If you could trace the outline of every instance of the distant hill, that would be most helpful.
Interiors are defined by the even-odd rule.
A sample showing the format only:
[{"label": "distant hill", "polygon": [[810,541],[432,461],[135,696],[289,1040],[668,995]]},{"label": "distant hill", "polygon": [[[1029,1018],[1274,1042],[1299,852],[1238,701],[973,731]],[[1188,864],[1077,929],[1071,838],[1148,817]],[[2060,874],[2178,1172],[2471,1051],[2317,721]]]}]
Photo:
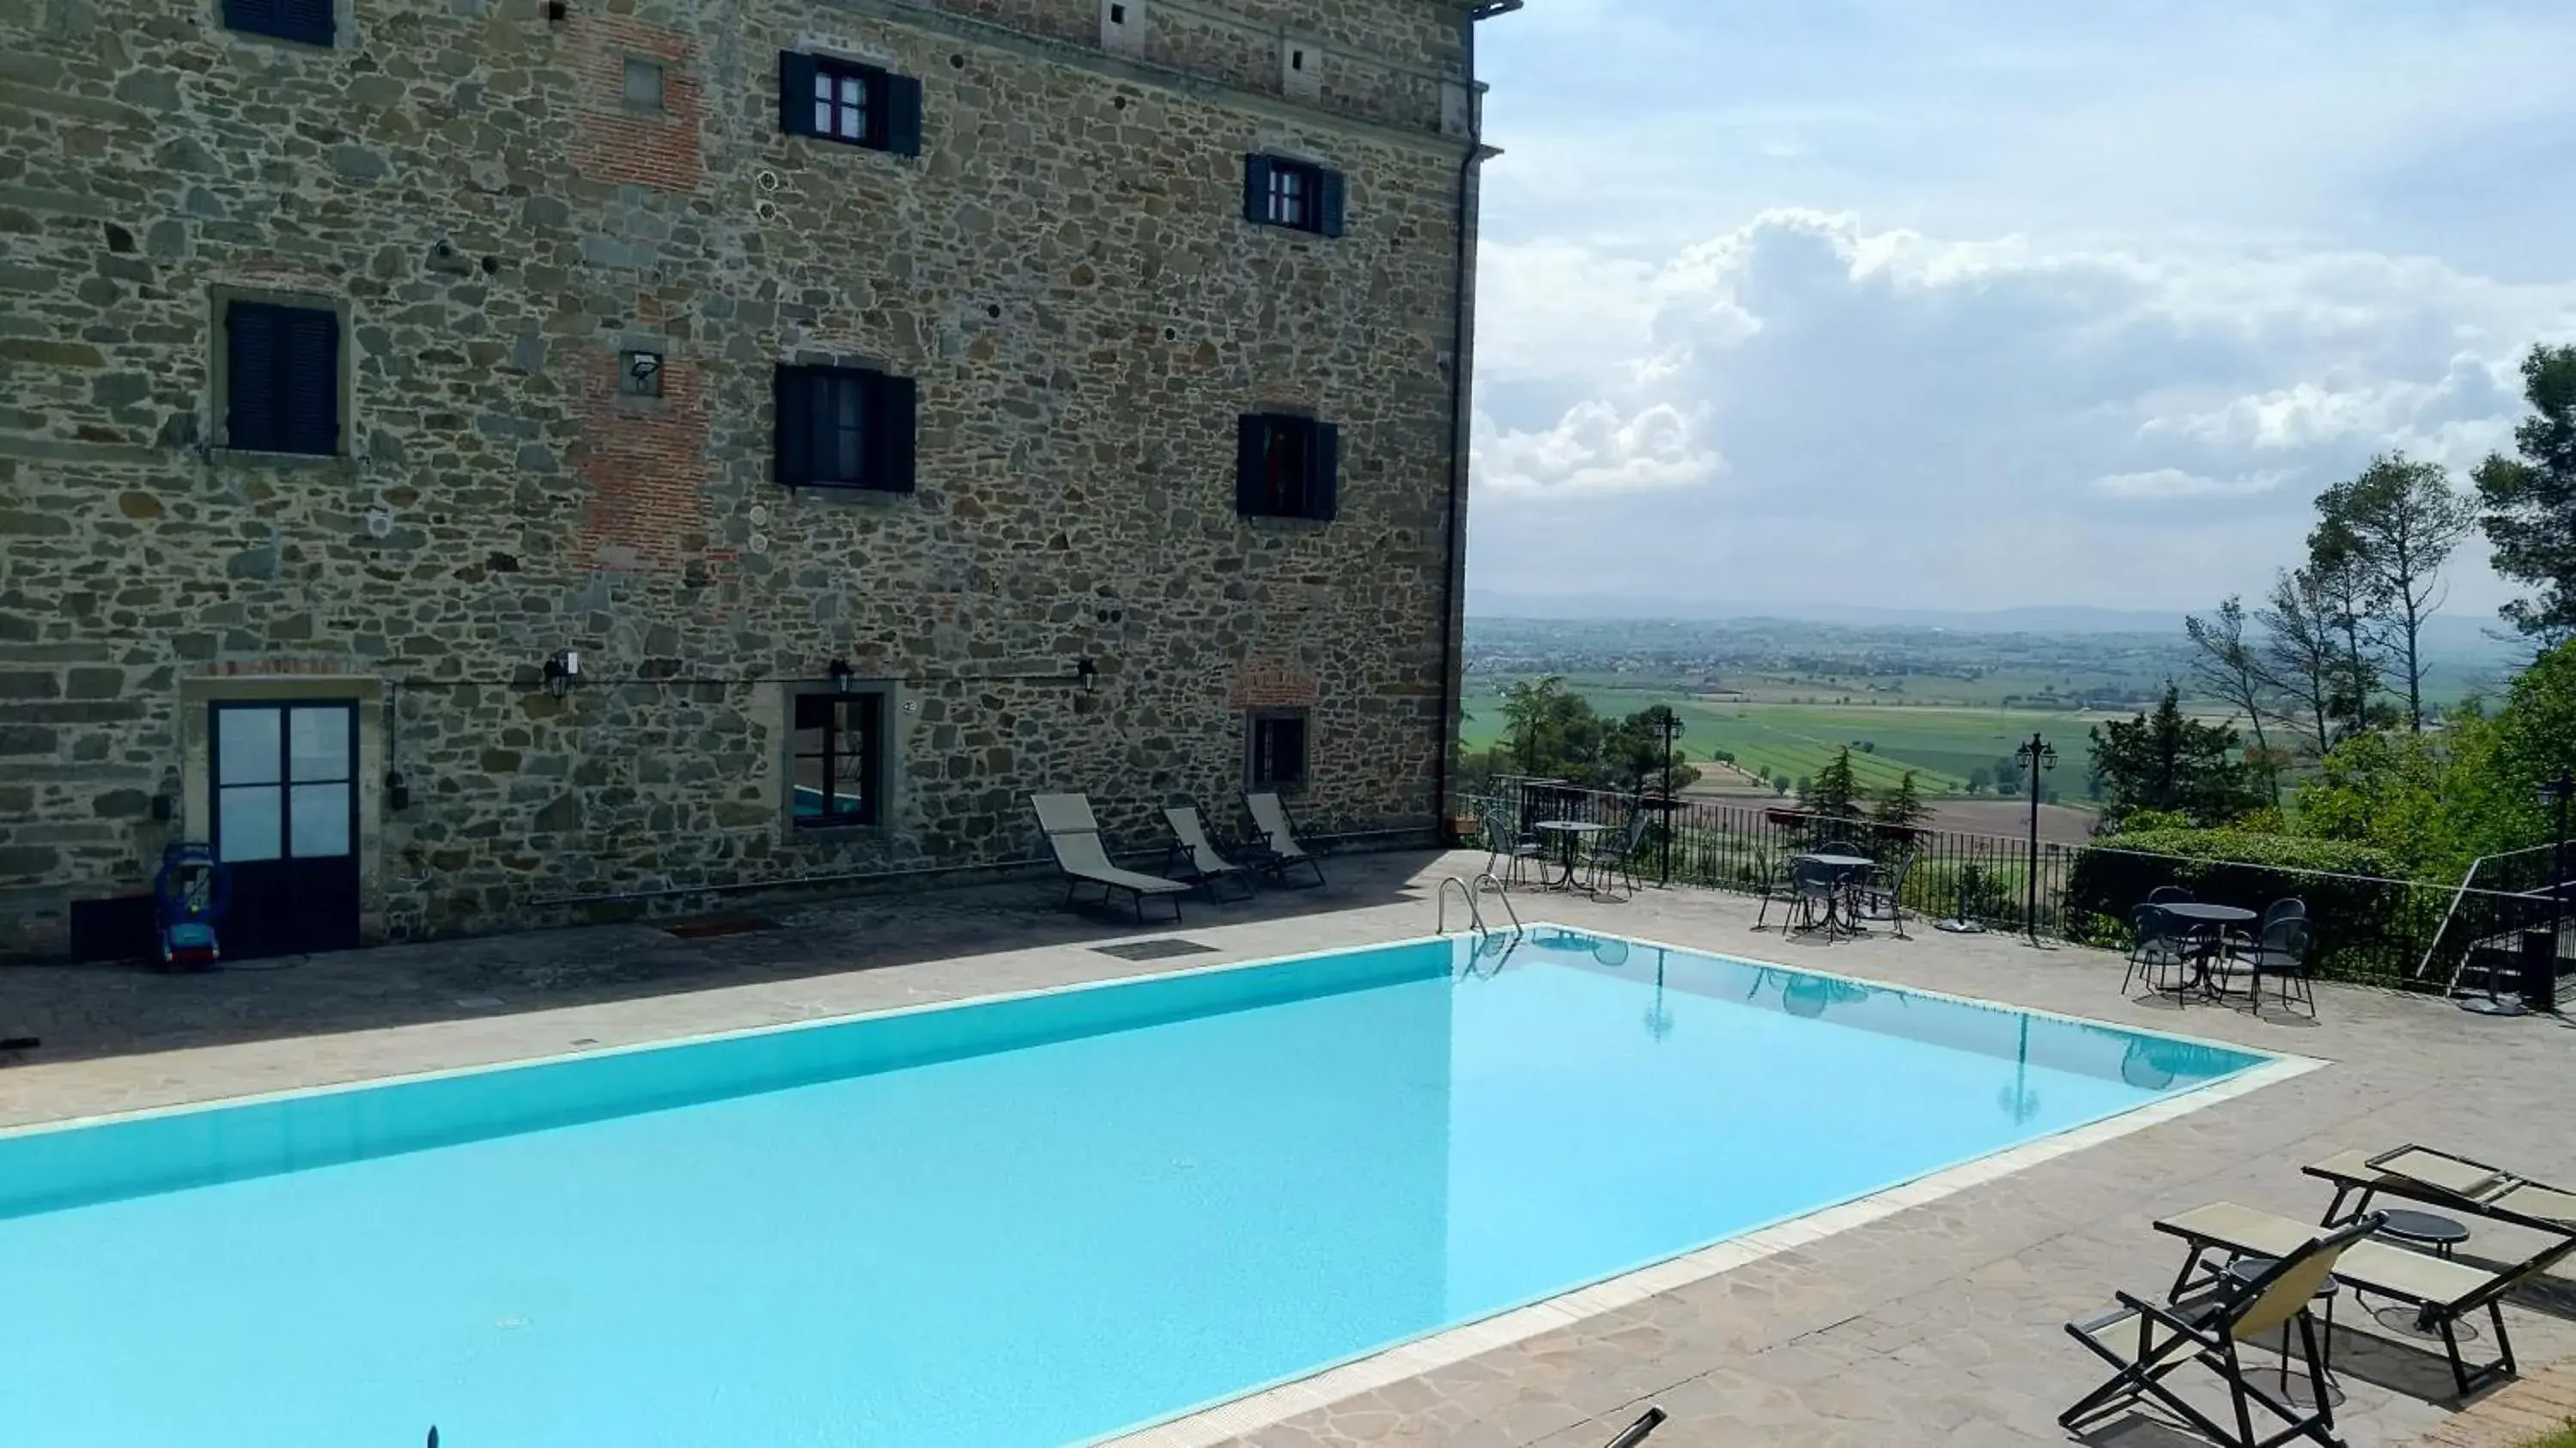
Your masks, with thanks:
[{"label": "distant hill", "polygon": [[[1751,602],[1673,598],[1640,599],[1601,595],[1538,595],[1469,588],[1466,608],[1470,617],[1583,621],[1656,620],[1707,622],[1771,619],[1871,627],[1928,628],[1987,634],[2181,634],[2183,613],[2072,606],[2028,606],[1986,611],[1888,608],[1826,603]],[[2498,624],[2488,617],[2462,614],[2435,616],[2426,629],[2427,648],[2449,658],[2498,663],[2516,656],[2519,646],[2487,636]]]}]

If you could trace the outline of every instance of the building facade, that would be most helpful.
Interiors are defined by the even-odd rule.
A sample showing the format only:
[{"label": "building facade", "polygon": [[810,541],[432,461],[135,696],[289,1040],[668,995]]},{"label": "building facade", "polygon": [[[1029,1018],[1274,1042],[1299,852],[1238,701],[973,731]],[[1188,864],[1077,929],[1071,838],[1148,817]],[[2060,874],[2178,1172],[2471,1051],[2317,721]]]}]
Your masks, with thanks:
[{"label": "building facade", "polygon": [[0,9],[0,955],[49,955],[128,938],[166,845],[206,842],[231,864],[233,954],[567,922],[607,908],[708,908],[703,889],[913,877],[1039,856],[1028,793],[1086,790],[1116,844],[1159,841],[1159,805],[1189,795],[1229,822],[1247,785],[1279,786],[1313,830],[1427,840],[1438,826],[1455,699],[1478,87],[1467,0],[26,0]]}]

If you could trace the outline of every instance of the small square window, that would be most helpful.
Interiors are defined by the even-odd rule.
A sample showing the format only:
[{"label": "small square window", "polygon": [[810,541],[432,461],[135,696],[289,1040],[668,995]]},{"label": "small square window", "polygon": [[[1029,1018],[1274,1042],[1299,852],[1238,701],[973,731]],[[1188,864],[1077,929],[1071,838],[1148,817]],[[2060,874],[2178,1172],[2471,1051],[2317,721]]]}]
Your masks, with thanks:
[{"label": "small square window", "polygon": [[1293,790],[1304,787],[1308,771],[1308,719],[1304,710],[1274,710],[1257,712],[1250,717],[1247,742],[1247,787],[1252,789]]},{"label": "small square window", "polygon": [[623,97],[628,108],[660,112],[664,107],[664,68],[658,61],[629,57],[623,61]]},{"label": "small square window", "polygon": [[790,818],[799,829],[842,828],[881,823],[885,769],[883,733],[884,697],[880,692],[800,692],[792,700],[790,778]]},{"label": "small square window", "polygon": [[1111,4],[1110,9],[1110,22],[1114,25],[1122,25],[1126,23],[1126,7],[1122,4]]},{"label": "small square window", "polygon": [[317,456],[342,454],[342,357],[340,316],[333,308],[235,300],[224,303],[222,335],[223,446],[234,450]]},{"label": "small square window", "polygon": [[637,349],[622,352],[620,362],[620,391],[623,395],[641,397],[659,397],[663,395],[663,356],[658,352]]},{"label": "small square window", "polygon": [[922,90],[920,80],[842,58],[789,52],[781,55],[781,129],[788,134],[816,136],[841,143],[905,155],[921,154]]},{"label": "small square window", "polygon": [[1239,440],[1237,513],[1249,517],[1278,517],[1328,521],[1336,516],[1338,499],[1338,430],[1312,418],[1275,414],[1246,414],[1239,419]]},{"label": "small square window", "polygon": [[1311,162],[1258,154],[1246,157],[1245,218],[1251,222],[1332,237],[1342,236],[1345,189],[1343,174]]},{"label": "small square window", "polygon": [[223,0],[224,25],[229,29],[321,46],[335,44],[335,0]]},{"label": "small square window", "polygon": [[864,369],[826,366],[780,366],[776,375],[775,475],[787,487],[828,487],[904,493],[915,491],[914,471],[917,389],[913,380]]}]

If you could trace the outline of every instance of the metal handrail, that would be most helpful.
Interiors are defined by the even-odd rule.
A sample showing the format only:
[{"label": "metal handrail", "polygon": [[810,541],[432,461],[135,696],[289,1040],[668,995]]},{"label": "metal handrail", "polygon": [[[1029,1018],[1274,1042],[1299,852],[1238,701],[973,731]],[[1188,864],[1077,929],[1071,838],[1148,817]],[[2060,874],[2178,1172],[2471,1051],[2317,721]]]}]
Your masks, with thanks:
[{"label": "metal handrail", "polygon": [[1484,924],[1471,887],[1467,882],[1453,875],[1444,877],[1436,888],[1438,907],[1438,921],[1435,934],[1447,935],[1446,916],[1446,890],[1453,885],[1460,890],[1462,900],[1468,911],[1468,926],[1480,937],[1490,933]]},{"label": "metal handrail", "polygon": [[[1491,885],[1493,894],[1500,900],[1511,923],[1513,935],[1518,936],[1526,933],[1526,928],[1517,916],[1516,909],[1511,903],[1507,887],[1493,872],[1488,871],[1479,874],[1473,883],[1472,890],[1480,895],[1486,885]],[[1471,906],[1475,898],[1471,894]],[[1477,917],[1481,920],[1480,910]]]},{"label": "metal handrail", "polygon": [[1606,1448],[1637,1448],[1654,1430],[1665,1422],[1669,1415],[1659,1406],[1650,1406],[1648,1410],[1608,1444]]}]

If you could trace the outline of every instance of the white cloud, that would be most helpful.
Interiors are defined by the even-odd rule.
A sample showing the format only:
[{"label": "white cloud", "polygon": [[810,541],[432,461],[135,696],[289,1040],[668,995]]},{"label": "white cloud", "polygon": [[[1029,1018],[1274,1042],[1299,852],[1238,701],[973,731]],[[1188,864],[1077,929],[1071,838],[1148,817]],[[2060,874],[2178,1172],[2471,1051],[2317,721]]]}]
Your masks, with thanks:
[{"label": "white cloud", "polygon": [[2148,501],[2261,494],[2277,489],[2286,479],[2285,473],[2261,473],[2230,479],[2217,479],[2168,467],[2149,471],[2108,475],[2093,480],[2093,488],[2115,498]]},{"label": "white cloud", "polygon": [[1571,408],[1551,427],[1535,431],[1504,431],[1482,410],[1476,415],[1473,466],[1477,485],[1509,494],[1613,493],[1684,488],[1710,481],[1724,473],[1724,459],[1698,441],[1696,418],[1670,403],[1653,403],[1625,416],[1610,402],[1590,400]]},{"label": "white cloud", "polygon": [[[2257,583],[2300,545],[2314,493],[2392,447],[2464,468],[2503,439],[2520,404],[2512,368],[2536,336],[2576,335],[2576,283],[2510,286],[2421,259],[2339,253],[2242,255],[2047,248],[2026,237],[1954,240],[1804,209],[1776,209],[1646,267],[1620,251],[1586,269],[1580,242],[1504,251],[1486,263],[1501,295],[1548,294],[1549,307],[1484,335],[1502,385],[1481,395],[1475,464],[1480,506],[1471,565],[1480,579],[1524,574],[1550,560],[1659,561],[1727,596],[1987,605],[2056,600],[2158,608],[2205,604],[2199,594]],[[2461,590],[2462,606],[2487,607],[2493,581]],[[1847,577],[1819,559],[1867,561]]]}]

